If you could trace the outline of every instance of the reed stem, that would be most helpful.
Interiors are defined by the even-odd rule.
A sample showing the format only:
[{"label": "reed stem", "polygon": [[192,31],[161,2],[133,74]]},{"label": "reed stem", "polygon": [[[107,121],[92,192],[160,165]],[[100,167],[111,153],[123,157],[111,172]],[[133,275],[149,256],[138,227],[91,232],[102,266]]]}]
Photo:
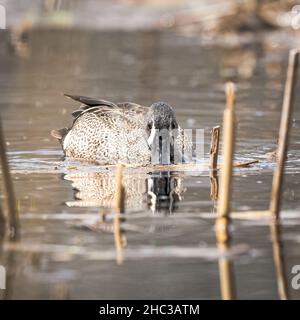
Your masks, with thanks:
[{"label": "reed stem", "polygon": [[216,126],[212,128],[211,133],[211,137],[210,156],[210,169],[213,170],[217,170],[218,162],[219,143],[220,131],[220,126]]},{"label": "reed stem", "polygon": [[218,198],[219,187],[218,184],[218,162],[219,144],[220,130],[220,126],[216,126],[212,128],[211,132],[211,136],[210,157],[210,161],[209,165],[210,171],[210,183],[211,187],[210,194],[210,198],[215,202]]},{"label": "reed stem", "polygon": [[276,273],[277,286],[279,298],[282,300],[288,300],[288,289],[287,280],[285,276],[284,263],[284,258],[282,252],[282,244],[280,234],[280,226],[278,223],[278,221],[273,219],[273,220],[270,227],[272,243],[273,255],[274,264]]},{"label": "reed stem", "polygon": [[5,197],[7,205],[8,212],[9,230],[9,235],[10,239],[14,240],[18,240],[20,236],[19,229],[20,231],[20,226],[18,213],[16,203],[12,180],[9,168],[6,149],[6,145],[4,135],[2,128],[2,120],[0,115],[0,151],[1,167],[4,185],[4,189]]},{"label": "reed stem", "polygon": [[279,218],[279,214],[281,203],[281,197],[283,178],[284,164],[287,154],[288,142],[290,129],[292,110],[294,102],[295,91],[297,76],[297,72],[299,56],[300,51],[295,49],[290,51],[284,95],[280,126],[279,133],[279,138],[277,150],[276,166],[273,177],[271,196],[270,203],[270,210],[276,220]]},{"label": "reed stem", "polygon": [[115,200],[115,204],[114,227],[114,237],[116,252],[116,257],[118,265],[123,263],[123,244],[124,244],[121,227],[121,217],[123,213],[124,215],[125,209],[125,190],[123,182],[123,165],[119,163],[118,164],[116,170],[116,181]]},{"label": "reed stem", "polygon": [[234,146],[235,130],[235,115],[234,111],[235,97],[235,88],[234,83],[230,82],[226,84],[226,107],[224,112],[223,123],[223,164],[221,168],[220,184],[220,188],[218,204],[218,217],[220,218],[229,216],[230,207],[231,187],[232,174],[233,162]]},{"label": "reed stem", "polygon": [[228,246],[226,244],[222,243],[218,243],[218,246],[220,253],[222,256],[219,260],[219,272],[220,280],[221,296],[223,300],[232,300],[236,298],[234,277],[233,266],[229,258],[225,256],[228,250]]},{"label": "reed stem", "polygon": [[219,264],[220,282],[222,299],[227,300],[235,298],[235,288],[233,278],[232,264],[230,260],[224,256],[228,250],[230,237],[228,228],[229,224],[230,200],[231,196],[231,186],[233,162],[235,131],[235,116],[234,112],[235,94],[235,87],[233,83],[230,82],[226,84],[226,106],[223,119],[223,164],[221,167],[220,188],[216,224],[216,235],[218,247],[222,256],[219,260]]}]

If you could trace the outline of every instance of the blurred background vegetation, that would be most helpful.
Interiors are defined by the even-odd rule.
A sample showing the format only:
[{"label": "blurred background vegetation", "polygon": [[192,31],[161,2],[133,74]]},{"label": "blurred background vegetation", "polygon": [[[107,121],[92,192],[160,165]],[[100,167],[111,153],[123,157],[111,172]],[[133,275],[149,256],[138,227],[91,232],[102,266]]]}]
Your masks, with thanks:
[{"label": "blurred background vegetation", "polygon": [[225,1],[219,0],[116,0],[109,1],[99,0],[88,0],[84,1],[76,0],[1,0],[0,4],[4,5],[7,11],[7,20],[8,26],[17,26],[21,24],[34,25],[51,25],[68,27],[73,26],[82,28],[101,29],[114,29],[129,30],[163,28],[173,28],[186,33],[198,33],[237,31],[258,30],[262,28],[286,28],[296,30],[300,30],[299,6],[297,9],[298,0],[229,0]]}]

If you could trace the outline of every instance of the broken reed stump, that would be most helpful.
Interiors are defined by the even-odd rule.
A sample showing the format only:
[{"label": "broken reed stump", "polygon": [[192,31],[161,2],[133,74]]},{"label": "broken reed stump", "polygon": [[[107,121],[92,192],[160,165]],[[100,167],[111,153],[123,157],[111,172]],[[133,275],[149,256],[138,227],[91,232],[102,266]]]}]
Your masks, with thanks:
[{"label": "broken reed stump", "polygon": [[20,226],[19,219],[16,202],[13,186],[12,180],[9,167],[6,150],[6,144],[2,127],[2,120],[0,115],[0,154],[1,168],[4,186],[4,190],[8,213],[9,231],[9,235],[10,239],[14,240],[18,240],[20,236],[19,232],[20,230]]},{"label": "broken reed stump", "polygon": [[218,162],[219,144],[220,130],[220,126],[216,126],[212,128],[211,132],[211,136],[210,157],[210,161],[209,165],[210,171],[210,183],[211,187],[210,194],[210,198],[215,201],[218,199],[218,188],[219,190],[218,181],[218,171],[217,173],[218,167]]},{"label": "broken reed stump", "polygon": [[226,84],[226,107],[224,112],[223,123],[223,164],[221,168],[220,185],[217,213],[216,229],[217,233],[217,238],[219,242],[228,242],[228,233],[224,231],[227,229],[227,224],[229,216],[230,205],[231,191],[231,186],[233,163],[234,146],[235,130],[235,115],[234,111],[235,95],[235,88],[234,83],[230,82]]},{"label": "broken reed stump", "polygon": [[299,62],[299,57],[300,51],[295,49],[290,51],[289,58],[287,74],[284,93],[283,103],[280,126],[279,133],[279,138],[277,152],[276,166],[273,177],[271,196],[270,203],[270,210],[275,219],[279,219],[279,213],[281,202],[281,197],[283,178],[284,164],[287,154],[288,142],[291,120],[292,110],[294,102],[295,91],[297,75],[297,71]]},{"label": "broken reed stump", "polygon": [[218,176],[216,172],[211,172],[210,175],[210,196],[211,200],[216,201],[218,200],[219,187]]},{"label": "broken reed stump", "polygon": [[209,166],[211,170],[217,170],[218,162],[219,143],[220,131],[220,126],[216,126],[212,128],[211,133],[211,137],[210,156],[210,164]]},{"label": "broken reed stump", "polygon": [[123,213],[124,215],[125,209],[125,190],[123,182],[123,165],[119,163],[118,162],[116,169],[116,180],[115,199],[114,208],[115,212],[114,217],[114,237],[116,252],[116,257],[118,265],[123,263],[123,252],[122,252],[124,244],[124,241],[121,228],[121,217]]}]

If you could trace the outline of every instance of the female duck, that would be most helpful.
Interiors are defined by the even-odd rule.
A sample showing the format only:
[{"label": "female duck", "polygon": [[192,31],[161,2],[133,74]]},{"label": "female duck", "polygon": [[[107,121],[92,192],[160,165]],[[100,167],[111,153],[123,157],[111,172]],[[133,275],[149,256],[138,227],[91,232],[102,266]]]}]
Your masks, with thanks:
[{"label": "female duck", "polygon": [[58,130],[52,130],[51,135],[60,141],[66,157],[91,161],[103,165],[110,164],[114,164],[119,161],[131,164],[142,164],[155,163],[168,164],[178,162],[182,162],[191,151],[191,143],[177,123],[173,109],[167,103],[161,102],[154,103],[149,107],[127,102],[117,104],[103,100],[98,100],[82,96],[66,95],[68,97],[82,103],[79,109],[71,113],[75,118],[71,127]]}]

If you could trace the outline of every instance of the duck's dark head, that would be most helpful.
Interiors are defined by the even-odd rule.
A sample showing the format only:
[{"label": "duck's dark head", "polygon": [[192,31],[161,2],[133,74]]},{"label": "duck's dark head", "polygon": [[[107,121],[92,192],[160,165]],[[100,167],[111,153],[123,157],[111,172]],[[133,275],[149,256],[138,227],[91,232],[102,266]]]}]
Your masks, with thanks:
[{"label": "duck's dark head", "polygon": [[178,124],[176,120],[175,114],[171,106],[164,102],[155,102],[150,106],[147,118],[147,122],[148,144],[151,150],[152,155],[151,158],[152,163],[171,164],[174,160],[174,133],[178,128]]}]

